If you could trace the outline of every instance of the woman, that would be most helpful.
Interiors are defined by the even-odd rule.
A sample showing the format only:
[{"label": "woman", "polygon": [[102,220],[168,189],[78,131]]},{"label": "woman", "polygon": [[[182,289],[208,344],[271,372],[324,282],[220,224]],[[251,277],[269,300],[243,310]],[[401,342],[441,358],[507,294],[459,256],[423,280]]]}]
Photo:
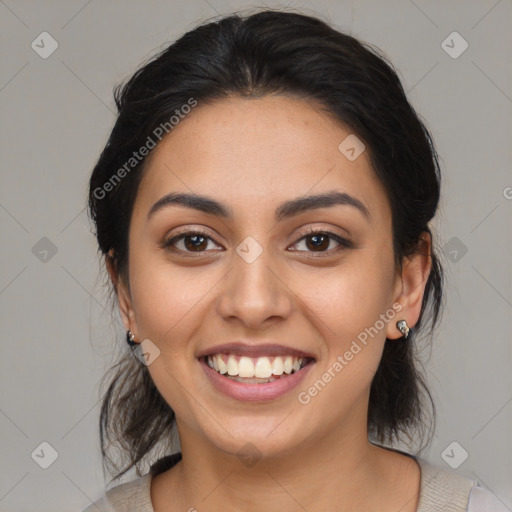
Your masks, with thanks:
[{"label": "woman", "polygon": [[[388,445],[404,436],[417,441],[428,433],[430,396],[417,366],[414,344],[430,322],[430,335],[441,310],[443,276],[429,224],[435,215],[440,194],[440,171],[431,136],[407,100],[393,67],[374,49],[310,16],[266,10],[247,17],[231,16],[190,31],[139,70],[116,94],[119,116],[90,180],[89,206],[97,237],[115,291],[130,350],[119,364],[104,399],[100,421],[102,453],[107,464],[115,464],[106,451],[112,445],[120,447],[127,463],[117,477],[136,466],[138,479],[116,486],[88,509],[153,511],[292,510],[438,511],[482,511],[494,498],[475,482]],[[139,465],[157,448],[165,453],[141,476]],[[177,425],[181,452],[169,456],[173,425]]]}]

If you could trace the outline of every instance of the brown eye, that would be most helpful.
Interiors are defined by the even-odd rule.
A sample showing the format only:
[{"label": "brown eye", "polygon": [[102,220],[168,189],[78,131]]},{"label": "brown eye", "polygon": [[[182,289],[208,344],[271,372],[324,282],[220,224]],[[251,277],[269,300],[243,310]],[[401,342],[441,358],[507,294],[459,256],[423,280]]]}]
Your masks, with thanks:
[{"label": "brown eye", "polygon": [[191,250],[193,251],[197,250],[200,251],[205,250],[208,244],[204,241],[208,239],[201,235],[189,235],[187,236],[183,236],[184,244],[187,250]]},{"label": "brown eye", "polygon": [[[205,233],[198,231],[187,231],[173,237],[165,241],[162,245],[162,247],[184,252],[193,253],[200,253],[206,251],[208,248],[208,241],[213,241],[213,239]],[[180,248],[177,244],[182,243]]]},{"label": "brown eye", "polygon": [[[295,244],[296,246],[303,241],[305,241],[306,250],[301,250],[294,249],[298,252],[332,253],[342,249],[352,247],[352,243],[332,232],[318,231],[309,231],[306,235],[301,237]],[[199,254],[208,250],[209,242],[216,243],[207,233],[199,231],[185,231],[163,242],[162,247],[178,252],[191,254],[195,253]],[[336,242],[339,246],[329,249],[332,240]]]},{"label": "brown eye", "polygon": [[[296,245],[305,240],[306,251],[299,250],[299,252],[336,252],[338,249],[351,247],[353,245],[347,240],[334,233],[321,231],[310,231],[296,242]],[[339,245],[333,249],[328,249],[332,240],[333,240]]]},{"label": "brown eye", "polygon": [[330,236],[323,234],[319,234],[315,235],[310,235],[304,239],[311,241],[310,245],[307,241],[306,245],[309,249],[314,250],[318,249],[322,250],[323,249],[327,249],[330,243]]}]

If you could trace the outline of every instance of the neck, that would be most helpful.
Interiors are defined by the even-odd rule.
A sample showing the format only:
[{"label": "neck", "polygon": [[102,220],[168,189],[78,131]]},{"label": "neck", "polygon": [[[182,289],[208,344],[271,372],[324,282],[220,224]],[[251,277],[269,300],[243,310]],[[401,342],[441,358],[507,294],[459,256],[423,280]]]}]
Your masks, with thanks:
[{"label": "neck", "polygon": [[[192,432],[181,432],[182,461],[173,469],[173,484],[167,484],[166,492],[165,506],[155,507],[156,512],[170,512],[169,504],[182,504],[175,510],[224,511],[228,502],[231,510],[282,512],[305,510],[312,512],[335,509],[339,511],[366,510],[386,510],[384,504],[395,505],[404,512],[416,509],[406,507],[417,502],[410,492],[404,500],[405,466],[404,457],[374,446],[367,441],[366,428],[352,425],[350,429],[329,430],[331,434],[306,441],[299,447],[278,456],[266,456],[258,460],[245,459],[245,464],[239,457],[220,450]],[[407,470],[410,475],[411,465],[407,465]]]}]

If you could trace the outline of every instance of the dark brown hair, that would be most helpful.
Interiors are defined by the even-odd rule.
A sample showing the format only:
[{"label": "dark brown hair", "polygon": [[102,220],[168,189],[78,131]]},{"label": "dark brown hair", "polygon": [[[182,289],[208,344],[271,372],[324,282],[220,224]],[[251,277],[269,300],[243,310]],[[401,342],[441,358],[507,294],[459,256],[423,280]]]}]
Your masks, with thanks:
[{"label": "dark brown hair", "polygon": [[[142,66],[125,84],[114,89],[118,118],[90,179],[88,204],[100,251],[111,262],[119,276],[127,281],[129,223],[134,202],[144,169],[145,158],[106,191],[105,185],[163,123],[192,98],[200,104],[229,96],[252,97],[275,93],[286,94],[314,101],[364,141],[376,174],[385,188],[392,211],[393,245],[397,268],[401,268],[404,258],[423,250],[421,236],[425,231],[432,236],[428,223],[435,215],[440,195],[440,171],[436,152],[429,132],[409,102],[393,66],[379,50],[331,27],[321,19],[292,12],[264,10],[248,16],[231,15],[189,31]],[[379,442],[400,440],[402,435],[423,440],[426,427],[434,424],[435,410],[423,377],[417,351],[418,335],[429,320],[431,336],[443,302],[443,273],[433,242],[431,253],[432,268],[425,289],[420,317],[407,341],[386,341],[381,362],[371,385],[368,415],[368,434]],[[139,463],[160,443],[168,450],[171,431],[175,423],[174,413],[156,388],[145,365],[141,364],[126,347],[126,354],[110,371],[113,375],[103,400],[100,419],[102,459],[118,471],[117,479],[134,466],[140,476]],[[120,469],[110,454],[111,445],[117,446],[123,465]]]}]

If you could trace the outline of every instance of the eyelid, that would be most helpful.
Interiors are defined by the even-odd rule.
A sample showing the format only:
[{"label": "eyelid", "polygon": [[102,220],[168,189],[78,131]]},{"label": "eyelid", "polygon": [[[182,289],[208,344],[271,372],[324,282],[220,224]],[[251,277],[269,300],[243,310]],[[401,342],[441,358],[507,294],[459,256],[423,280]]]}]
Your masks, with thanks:
[{"label": "eyelid", "polygon": [[304,230],[300,232],[298,236],[302,238],[308,235],[318,234],[323,233],[321,234],[326,234],[332,236],[336,236],[343,239],[347,242],[349,242],[348,234],[342,234],[336,231],[334,231],[332,227],[320,226],[310,226]]}]

